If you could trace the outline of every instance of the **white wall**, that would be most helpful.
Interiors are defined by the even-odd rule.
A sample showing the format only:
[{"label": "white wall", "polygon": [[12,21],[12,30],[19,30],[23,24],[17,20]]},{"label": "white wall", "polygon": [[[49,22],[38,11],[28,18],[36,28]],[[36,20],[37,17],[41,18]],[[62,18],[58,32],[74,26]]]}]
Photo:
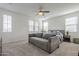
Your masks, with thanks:
[{"label": "white wall", "polygon": [[[5,10],[0,10],[0,32],[2,33],[0,33],[3,39],[3,43],[16,42],[14,41],[25,40],[27,41],[28,37],[28,17],[24,15],[22,15],[18,13],[13,12]],[[5,15],[3,14],[7,14],[12,16],[12,32],[2,32],[2,27],[3,29],[2,25],[3,19],[2,20],[2,15]]]},{"label": "white wall", "polygon": [[[24,15],[22,15],[18,13],[13,12],[5,10],[0,10],[0,37],[1,35],[3,39],[3,43],[13,42],[21,40],[26,40],[27,42],[28,38],[28,31],[29,33],[28,28],[28,23],[29,17]],[[79,12],[74,12],[76,13],[73,13],[65,15],[52,18],[51,18],[47,20],[49,24],[49,30],[65,30],[65,19],[69,17],[78,16],[79,17]],[[2,23],[3,21],[2,16],[3,14],[7,14],[12,16],[12,32],[8,33],[3,33],[2,30]],[[71,39],[75,37],[78,37],[79,39],[79,19],[78,20],[78,32],[76,33],[70,33],[71,37]]]},{"label": "white wall", "polygon": [[48,19],[49,28],[48,26],[49,30],[64,30],[65,23],[63,19],[64,18],[59,17],[55,17],[55,18]]},{"label": "white wall", "polygon": [[77,32],[75,33],[70,33],[71,37],[71,41],[73,41],[73,38],[79,38],[79,12],[78,11],[70,14],[68,14],[61,16],[55,17],[48,19],[49,25],[49,30],[64,30],[65,28],[65,19],[69,17],[73,17],[77,16],[78,18],[78,19]]}]

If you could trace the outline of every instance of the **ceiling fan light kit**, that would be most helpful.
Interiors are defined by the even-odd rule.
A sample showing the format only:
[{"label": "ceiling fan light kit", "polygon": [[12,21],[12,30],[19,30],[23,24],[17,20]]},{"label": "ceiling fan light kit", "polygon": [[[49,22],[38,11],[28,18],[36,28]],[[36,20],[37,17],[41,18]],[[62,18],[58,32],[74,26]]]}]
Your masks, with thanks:
[{"label": "ceiling fan light kit", "polygon": [[49,13],[51,11],[44,11],[42,7],[40,7],[38,13],[37,11],[37,15],[42,16],[44,16],[44,13]]},{"label": "ceiling fan light kit", "polygon": [[39,17],[40,16],[43,16],[45,14],[42,12],[38,12]]}]

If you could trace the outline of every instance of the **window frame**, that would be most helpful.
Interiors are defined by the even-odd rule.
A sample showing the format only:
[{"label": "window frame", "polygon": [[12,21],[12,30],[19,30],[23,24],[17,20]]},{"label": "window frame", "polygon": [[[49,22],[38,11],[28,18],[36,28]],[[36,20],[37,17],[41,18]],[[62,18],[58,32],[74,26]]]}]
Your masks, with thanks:
[{"label": "window frame", "polygon": [[[12,32],[12,16],[10,15],[4,14],[3,17],[3,28],[3,32]],[[4,25],[6,24],[6,26],[5,26]],[[5,28],[5,27],[6,27],[6,31]],[[5,19],[5,17],[6,17],[6,18]],[[6,22],[5,23],[5,21],[6,21]]]},{"label": "window frame", "polygon": [[[66,19],[65,20],[65,31],[67,31],[71,33],[79,31],[77,30],[78,28],[77,29],[78,26],[78,17],[76,15],[75,17],[70,17]],[[67,19],[71,19],[74,18],[74,20],[75,20],[77,21],[73,24],[74,23],[70,24],[67,24],[66,21]],[[67,30],[67,27],[71,27],[72,29],[72,26],[75,26],[75,29],[70,31],[71,30]]]},{"label": "window frame", "polygon": [[[47,21],[42,22],[44,21],[41,22],[35,21],[34,20],[29,20],[29,24],[30,22],[31,21],[33,22],[32,28],[33,26],[33,30],[31,31],[30,31],[30,27],[32,26],[29,25],[29,32],[41,32],[40,31],[42,32],[43,31],[47,32],[48,30],[48,26],[49,25],[44,25],[45,22],[48,24],[48,22]],[[46,28],[47,26],[47,30]],[[40,25],[39,26],[39,24],[40,24]]]},{"label": "window frame", "polygon": [[[29,32],[33,32],[34,30],[34,21],[33,20],[29,20]],[[31,23],[32,23],[32,24],[31,25]]]},{"label": "window frame", "polygon": [[47,32],[48,30],[48,22],[46,21],[44,21],[42,27],[43,25],[43,31]]}]

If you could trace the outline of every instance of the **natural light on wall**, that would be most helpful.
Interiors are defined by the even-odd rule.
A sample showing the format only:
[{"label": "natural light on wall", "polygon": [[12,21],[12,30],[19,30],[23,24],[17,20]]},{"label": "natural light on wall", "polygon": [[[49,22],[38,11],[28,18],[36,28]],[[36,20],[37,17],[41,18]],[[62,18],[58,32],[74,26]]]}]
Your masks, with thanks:
[{"label": "natural light on wall", "polygon": [[39,30],[39,26],[38,22],[35,22],[35,32],[38,32]]},{"label": "natural light on wall", "polygon": [[8,15],[3,15],[3,32],[12,32],[12,16]]},{"label": "natural light on wall", "polygon": [[[43,25],[42,23],[37,21],[29,20],[29,32],[39,32],[43,31],[47,32],[48,30],[48,22],[47,21],[43,22]],[[43,27],[43,28],[42,29],[42,27]]]},{"label": "natural light on wall", "polygon": [[29,20],[29,31],[32,32],[38,32],[39,30],[39,25],[37,21]]},{"label": "natural light on wall", "polygon": [[48,29],[48,22],[45,22],[43,23],[44,31],[46,31],[47,33]]},{"label": "natural light on wall", "polygon": [[77,32],[77,24],[78,18],[76,17],[70,17],[72,18],[67,18],[65,21],[65,30],[69,32]]},{"label": "natural light on wall", "polygon": [[34,31],[34,22],[31,20],[29,20],[29,31],[32,32]]}]

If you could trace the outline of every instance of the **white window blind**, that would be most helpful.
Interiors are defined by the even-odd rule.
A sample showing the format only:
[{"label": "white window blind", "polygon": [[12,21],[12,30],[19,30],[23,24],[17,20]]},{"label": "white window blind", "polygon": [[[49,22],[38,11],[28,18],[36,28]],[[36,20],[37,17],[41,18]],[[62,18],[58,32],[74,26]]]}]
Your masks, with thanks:
[{"label": "white window blind", "polygon": [[12,32],[12,16],[8,15],[3,15],[3,32]]},{"label": "white window blind", "polygon": [[48,22],[44,22],[43,25],[44,29],[43,27],[44,31],[48,31]]},{"label": "white window blind", "polygon": [[39,26],[38,22],[35,22],[35,32],[38,32],[39,30]]},{"label": "white window blind", "polygon": [[31,19],[29,22],[29,31],[32,32],[34,31],[34,27],[33,29],[34,25],[34,23]]},{"label": "white window blind", "polygon": [[[44,21],[46,22],[43,22],[43,24],[36,21],[30,20],[29,23],[29,31],[32,32],[39,32],[40,30],[43,31],[41,30],[45,31],[48,31],[48,22]],[[43,27],[43,28],[42,29],[42,27]]]},{"label": "white window blind", "polygon": [[72,18],[67,18],[65,21],[65,26],[66,26],[65,30],[71,32],[77,32],[77,22],[78,18],[76,17],[70,17]]}]

